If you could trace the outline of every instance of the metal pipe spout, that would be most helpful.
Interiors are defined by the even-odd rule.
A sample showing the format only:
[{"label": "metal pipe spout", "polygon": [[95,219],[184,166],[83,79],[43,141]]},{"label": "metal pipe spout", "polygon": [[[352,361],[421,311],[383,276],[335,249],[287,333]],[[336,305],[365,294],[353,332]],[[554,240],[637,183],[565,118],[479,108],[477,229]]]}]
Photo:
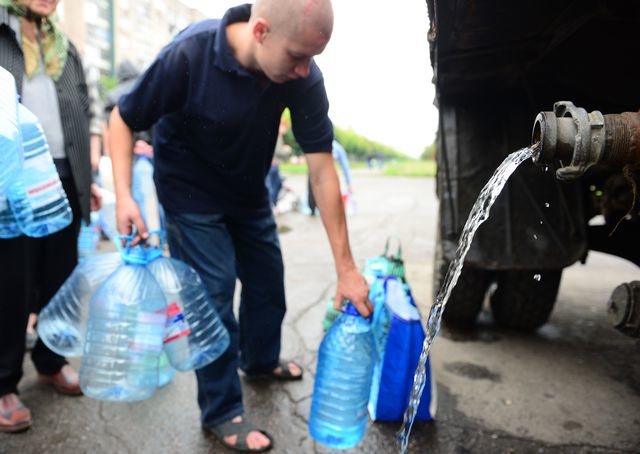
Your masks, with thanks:
[{"label": "metal pipe spout", "polygon": [[640,112],[631,112],[604,115],[598,111],[588,113],[585,109],[576,107],[570,100],[555,103],[553,112],[540,112],[535,119],[531,143],[537,144],[537,150],[532,160],[539,165],[547,165],[559,161],[560,167],[556,172],[557,179],[570,180],[580,176],[593,165],[604,164],[620,166],[640,163]]}]

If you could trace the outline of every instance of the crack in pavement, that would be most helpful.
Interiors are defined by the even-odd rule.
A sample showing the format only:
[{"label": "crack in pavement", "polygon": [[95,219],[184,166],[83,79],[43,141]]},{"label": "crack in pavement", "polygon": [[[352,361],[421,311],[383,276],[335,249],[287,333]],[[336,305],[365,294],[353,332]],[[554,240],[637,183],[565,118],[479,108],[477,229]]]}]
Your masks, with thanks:
[{"label": "crack in pavement", "polygon": [[[104,423],[103,428],[105,435],[109,436],[119,442],[120,442],[126,453],[133,453],[132,449],[129,448],[127,443],[124,439],[120,438],[117,434],[111,431],[109,424],[110,420],[105,416],[104,411],[104,402],[99,400],[98,415],[100,421]],[[117,450],[116,452],[122,452]]]},{"label": "crack in pavement", "polygon": [[330,288],[334,285],[335,281],[332,281],[325,287],[320,296],[320,297],[308,305],[302,308],[291,321],[286,324],[291,325],[295,328],[295,326],[306,313],[313,308],[323,300],[325,299],[328,292]]}]

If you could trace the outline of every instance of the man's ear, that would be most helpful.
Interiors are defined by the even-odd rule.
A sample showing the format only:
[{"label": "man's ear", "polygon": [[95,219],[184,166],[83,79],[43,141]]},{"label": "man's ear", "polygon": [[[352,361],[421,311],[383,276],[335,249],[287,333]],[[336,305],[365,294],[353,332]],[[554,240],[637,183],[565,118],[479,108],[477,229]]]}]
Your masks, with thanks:
[{"label": "man's ear", "polygon": [[263,18],[257,18],[253,25],[252,32],[254,39],[260,44],[262,44],[266,38],[266,37],[270,31],[269,25],[267,20]]}]

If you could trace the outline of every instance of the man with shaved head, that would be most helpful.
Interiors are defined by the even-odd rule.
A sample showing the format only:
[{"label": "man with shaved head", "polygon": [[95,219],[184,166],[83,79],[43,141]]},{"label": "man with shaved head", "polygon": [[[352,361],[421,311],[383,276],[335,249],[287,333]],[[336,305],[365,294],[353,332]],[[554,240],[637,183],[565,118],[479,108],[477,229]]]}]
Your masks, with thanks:
[{"label": "man with shaved head", "polygon": [[[302,368],[294,362],[280,359],[281,324],[285,313],[284,271],[278,236],[264,180],[272,160],[282,110],[290,108],[293,132],[306,155],[314,193],[333,254],[337,276],[336,305],[350,299],[365,317],[372,313],[367,284],[352,258],[338,180],[331,152],[333,131],[322,74],[312,58],[323,51],[332,34],[333,14],[330,0],[256,0],[255,4],[233,7],[219,20],[206,20],[188,27],[166,46],[128,94],[121,98],[111,117],[110,141],[117,201],[117,220],[119,232],[129,235],[136,226],[136,242],[147,238],[147,231],[131,193],[131,168],[132,132],[154,127],[155,179],[158,195],[166,213],[167,237],[172,256],[187,262],[197,270],[232,339],[230,348],[215,362],[197,371],[198,395],[202,425],[232,449],[255,452],[271,449],[273,441],[268,434],[250,423],[244,414],[238,368],[249,378],[260,377],[281,380],[302,379]],[[238,322],[234,317],[232,306],[236,277],[242,285]]]}]

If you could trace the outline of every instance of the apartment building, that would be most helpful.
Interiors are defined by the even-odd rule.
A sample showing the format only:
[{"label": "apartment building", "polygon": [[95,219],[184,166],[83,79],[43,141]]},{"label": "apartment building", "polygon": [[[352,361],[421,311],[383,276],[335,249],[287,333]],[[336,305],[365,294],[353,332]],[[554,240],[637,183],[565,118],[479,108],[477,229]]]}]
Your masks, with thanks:
[{"label": "apartment building", "polygon": [[142,70],[149,65],[161,48],[169,42],[175,34],[191,23],[204,19],[205,15],[198,10],[188,7],[178,0],[62,0],[58,8],[62,25],[72,41],[78,48],[82,55],[85,66],[91,73],[108,76],[113,75],[120,61],[127,59]]}]

